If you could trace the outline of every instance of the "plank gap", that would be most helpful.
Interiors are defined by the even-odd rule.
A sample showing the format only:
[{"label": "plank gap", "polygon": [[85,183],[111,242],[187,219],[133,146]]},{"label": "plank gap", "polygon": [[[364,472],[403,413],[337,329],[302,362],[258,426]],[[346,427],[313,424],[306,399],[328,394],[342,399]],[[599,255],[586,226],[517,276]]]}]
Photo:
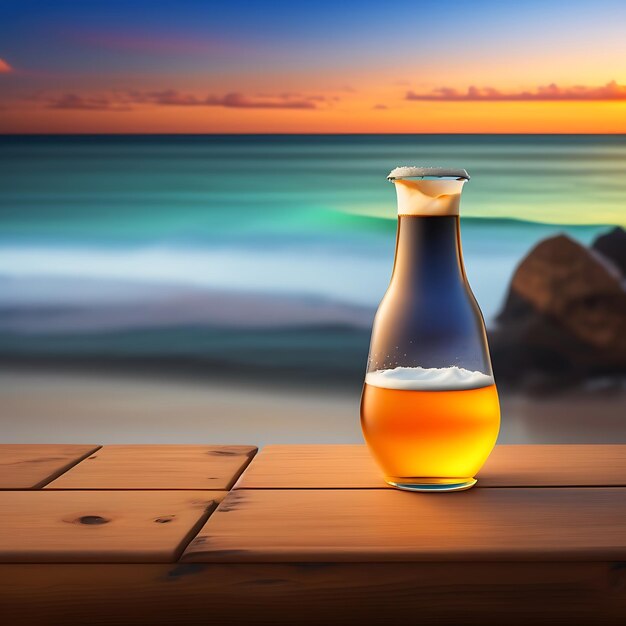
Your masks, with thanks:
[{"label": "plank gap", "polygon": [[72,469],[82,462],[90,456],[101,449],[103,445],[99,445],[90,451],[89,451],[66,466],[60,469],[45,479],[44,479],[32,487],[32,489],[42,489],[46,485],[55,480],[68,471]]},{"label": "plank gap", "polygon": [[[371,487],[363,486],[349,486],[315,487],[308,486],[304,487],[268,487],[242,486],[230,491],[320,491],[336,491],[340,490],[359,491],[375,490],[390,491],[404,491],[411,493],[409,490],[398,489],[390,486]],[[482,486],[478,484],[471,490],[484,489],[576,489],[621,488],[626,487],[626,484],[605,484],[561,485],[557,484],[545,485],[488,485]],[[416,492],[416,494],[422,493],[429,494],[425,492]],[[435,493],[431,493],[430,495],[438,495]]]},{"label": "plank gap", "polygon": [[174,561],[179,562],[183,554],[189,545],[197,536],[209,519],[212,514],[220,504],[220,501],[213,499],[209,505],[206,508],[205,514],[191,527],[174,552]]},{"label": "plank gap", "polygon": [[[63,492],[124,492],[131,491],[142,492],[149,491],[171,492],[186,491],[190,492],[203,491],[228,493],[232,490],[227,488],[208,487],[204,488],[180,487],[106,487],[77,487],[75,488],[65,487],[51,489],[48,491]],[[1,491],[25,491],[30,489],[24,489],[17,488],[13,489],[4,489]]]}]

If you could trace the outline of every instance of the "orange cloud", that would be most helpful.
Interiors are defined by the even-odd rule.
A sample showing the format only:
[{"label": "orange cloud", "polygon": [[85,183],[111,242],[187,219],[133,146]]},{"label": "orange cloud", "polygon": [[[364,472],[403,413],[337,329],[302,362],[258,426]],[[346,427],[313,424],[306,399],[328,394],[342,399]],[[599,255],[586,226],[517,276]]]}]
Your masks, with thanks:
[{"label": "orange cloud", "polygon": [[129,107],[105,97],[85,97],[69,93],[48,101],[47,108],[56,109],[68,109],[92,111],[130,111]]},{"label": "orange cloud", "polygon": [[14,71],[12,67],[4,59],[0,58],[0,74],[5,73],[10,73]]},{"label": "orange cloud", "polygon": [[151,92],[133,92],[129,94],[132,101],[142,103],[151,103],[161,105],[190,106],[216,106],[230,108],[268,109],[316,109],[315,102],[324,98],[315,96],[295,99],[291,95],[287,94],[275,97],[260,97],[252,98],[236,92],[226,94],[222,96],[210,95],[203,99],[190,94],[185,94],[172,90]]},{"label": "orange cloud", "polygon": [[209,106],[219,106],[235,108],[283,109],[315,109],[316,105],[314,101],[310,99],[303,99],[295,100],[283,97],[272,99],[249,98],[239,93],[229,93],[222,97],[210,96],[206,99],[205,104]]},{"label": "orange cloud", "polygon": [[110,97],[98,96],[82,96],[75,94],[66,94],[48,101],[48,108],[61,109],[128,111],[131,104],[150,104],[162,106],[192,106],[219,107],[243,109],[304,109],[311,110],[317,108],[317,102],[323,100],[323,97],[313,96],[303,97],[296,99],[288,95],[273,97],[248,97],[240,93],[231,93],[221,96],[211,95],[205,98],[200,98],[192,94],[185,94],[172,89],[166,90],[145,92],[135,91],[124,93],[118,93]]},{"label": "orange cloud", "polygon": [[540,86],[533,91],[509,92],[504,92],[491,87],[480,87],[470,86],[466,92],[461,92],[455,89],[444,87],[438,88],[428,93],[417,93],[409,90],[405,96],[405,100],[418,101],[538,101],[626,101],[626,85],[619,85],[616,81],[612,81],[603,86],[596,87],[583,85],[567,87],[560,87],[554,83],[547,86]]},{"label": "orange cloud", "polygon": [[167,90],[145,92],[135,91],[129,92],[126,96],[127,100],[134,103],[144,104],[145,103],[172,106],[198,106],[206,104],[204,100],[191,94],[186,94],[173,90],[169,89]]}]

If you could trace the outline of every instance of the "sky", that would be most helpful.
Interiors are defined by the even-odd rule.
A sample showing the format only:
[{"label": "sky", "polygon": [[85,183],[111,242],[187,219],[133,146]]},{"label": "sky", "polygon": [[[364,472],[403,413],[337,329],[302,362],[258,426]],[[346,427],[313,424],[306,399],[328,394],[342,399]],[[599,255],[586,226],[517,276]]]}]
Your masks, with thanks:
[{"label": "sky", "polygon": [[522,2],[381,1],[253,2],[91,0],[87,2],[36,0],[0,0],[0,133],[626,133],[626,1]]}]

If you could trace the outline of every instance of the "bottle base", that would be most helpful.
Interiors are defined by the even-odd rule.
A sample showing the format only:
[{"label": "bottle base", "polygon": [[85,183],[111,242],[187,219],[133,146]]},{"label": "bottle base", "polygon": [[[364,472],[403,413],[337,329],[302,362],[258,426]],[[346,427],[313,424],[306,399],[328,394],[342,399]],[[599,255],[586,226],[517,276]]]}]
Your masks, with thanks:
[{"label": "bottle base", "polygon": [[394,488],[402,490],[420,492],[447,492],[467,490],[474,486],[478,481],[474,478],[448,478],[444,479],[428,478],[409,478],[387,477],[386,482]]}]

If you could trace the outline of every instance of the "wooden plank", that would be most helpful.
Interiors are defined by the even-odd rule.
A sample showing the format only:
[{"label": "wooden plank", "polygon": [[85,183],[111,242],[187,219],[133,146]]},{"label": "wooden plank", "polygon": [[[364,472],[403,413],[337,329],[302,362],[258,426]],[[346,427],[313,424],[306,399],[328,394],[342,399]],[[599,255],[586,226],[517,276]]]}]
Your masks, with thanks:
[{"label": "wooden plank", "polygon": [[141,624],[157,625],[214,623],[219,624],[309,625],[340,624],[359,626],[377,625],[438,624],[446,625],[477,624],[488,626],[543,624],[622,625],[626,607],[626,569],[606,563],[425,563],[322,564],[142,564],[0,565],[0,606],[5,623],[15,626],[42,624],[76,625]]},{"label": "wooden plank", "polygon": [[0,493],[0,562],[170,562],[176,560],[183,548],[204,522],[224,493],[220,491],[42,491],[7,491]]},{"label": "wooden plank", "polygon": [[233,489],[284,489],[383,488],[388,486],[365,445],[309,445],[270,445],[263,447],[236,483]]},{"label": "wooden plank", "polygon": [[100,446],[94,445],[43,444],[2,444],[0,448],[0,489],[29,489],[40,488],[66,471],[97,450]]},{"label": "wooden plank", "polygon": [[[532,487],[581,486],[626,486],[626,445],[498,445],[494,450],[478,477],[477,487]],[[273,445],[263,448],[235,485],[236,489],[267,489],[391,488],[383,480],[381,473],[364,445]]]},{"label": "wooden plank", "polygon": [[417,494],[388,489],[342,490],[237,490],[228,495],[184,553],[182,560],[200,562],[250,562],[347,561],[362,562],[394,561],[593,560],[626,560],[626,489],[622,488],[478,489],[449,494]]},{"label": "wooden plank", "polygon": [[626,486],[626,445],[507,445],[497,446],[478,475],[478,483],[485,487],[509,487],[524,486],[545,487],[558,486],[577,487]]},{"label": "wooden plank", "polygon": [[102,448],[81,464],[48,485],[47,489],[100,489],[111,490],[120,489],[157,490],[180,489],[199,489],[226,490],[230,488],[257,451],[253,446],[148,445],[109,445]]}]

